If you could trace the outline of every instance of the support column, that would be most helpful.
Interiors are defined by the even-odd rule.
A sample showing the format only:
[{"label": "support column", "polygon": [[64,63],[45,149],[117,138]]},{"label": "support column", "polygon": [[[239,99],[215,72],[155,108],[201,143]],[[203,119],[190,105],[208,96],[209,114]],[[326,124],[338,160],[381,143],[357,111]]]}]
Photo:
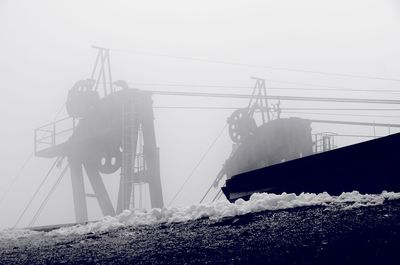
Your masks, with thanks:
[{"label": "support column", "polygon": [[160,208],[164,207],[160,172],[160,168],[159,149],[157,148],[156,141],[154,123],[154,115],[153,111],[152,104],[151,94],[143,94],[143,103],[141,113],[142,111],[142,125],[144,145],[143,150],[144,155],[146,164],[146,178],[149,184],[149,189],[151,200],[151,206],[153,207]]},{"label": "support column", "polygon": [[114,208],[107,192],[101,176],[99,172],[96,168],[95,162],[91,161],[85,161],[84,166],[86,172],[92,187],[95,195],[98,201],[100,207],[104,216],[114,216],[115,214]]},{"label": "support column", "polygon": [[83,176],[82,166],[82,162],[76,159],[69,157],[68,159],[70,166],[71,183],[72,183],[73,198],[75,214],[76,222],[79,223],[83,223],[88,221],[87,206]]}]

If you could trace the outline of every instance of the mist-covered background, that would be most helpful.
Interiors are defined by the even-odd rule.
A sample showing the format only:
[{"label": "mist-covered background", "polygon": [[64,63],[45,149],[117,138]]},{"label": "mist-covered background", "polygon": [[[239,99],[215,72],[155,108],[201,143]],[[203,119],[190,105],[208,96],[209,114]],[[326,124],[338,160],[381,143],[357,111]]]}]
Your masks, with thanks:
[{"label": "mist-covered background", "polygon": [[[267,78],[267,87],[298,88],[310,87],[327,89],[325,91],[289,90],[267,90],[270,95],[284,95],[400,99],[400,93],[347,91],[336,89],[400,90],[399,81],[368,78],[357,78],[279,70],[263,67],[254,67],[181,59],[161,55],[177,56],[265,66],[400,79],[400,2],[395,0],[346,0],[324,1],[317,0],[249,1],[204,0],[200,1],[100,1],[0,0],[0,135],[0,197],[4,194],[33,149],[33,129],[52,121],[65,102],[68,91],[76,81],[90,77],[96,54],[92,44],[111,48],[111,66],[114,80],[126,80],[133,87],[144,89],[249,94],[255,82],[248,77],[255,76]],[[155,113],[156,136],[161,155],[161,173],[165,204],[169,203],[223,127],[232,110],[156,108]],[[0,228],[13,226],[52,162],[42,158],[32,158],[8,194],[0,204]],[[231,142],[226,131],[194,173],[171,206],[198,203],[231,151]],[[65,177],[36,224],[65,223],[74,221],[71,187],[69,177]],[[325,112],[331,115],[288,113],[282,117],[294,116],[356,121],[399,123],[398,110],[381,112]],[[154,106],[161,107],[189,106],[210,107],[245,107],[247,100],[154,96]],[[372,135],[372,127],[348,127],[318,124],[313,126],[314,132],[333,131],[342,133]],[[360,107],[397,108],[392,106],[281,102],[281,107]],[[18,226],[27,224],[55,180],[53,175]],[[116,200],[118,179],[114,176],[104,176],[104,180],[113,200]],[[89,219],[97,219],[101,216],[96,202],[88,198]],[[365,138],[339,138],[338,144],[343,145],[367,139]],[[376,128],[376,135],[387,135],[388,128]],[[343,116],[339,114],[359,114],[368,116]],[[200,85],[220,85],[225,87],[205,87]],[[57,118],[67,115],[63,110]]]}]

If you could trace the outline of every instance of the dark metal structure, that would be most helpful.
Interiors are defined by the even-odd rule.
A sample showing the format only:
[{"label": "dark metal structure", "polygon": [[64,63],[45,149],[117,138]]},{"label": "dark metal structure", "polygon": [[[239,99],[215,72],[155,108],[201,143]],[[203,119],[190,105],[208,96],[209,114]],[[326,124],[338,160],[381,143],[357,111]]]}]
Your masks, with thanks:
[{"label": "dark metal structure", "polygon": [[[246,108],[235,110],[227,120],[230,138],[233,142],[232,151],[216,178],[201,200],[202,202],[213,187],[218,189],[221,179],[226,178],[226,185],[222,189],[228,200],[233,201],[239,198],[248,198],[253,192],[291,192],[312,191],[321,192],[330,190],[328,185],[325,189],[316,189],[312,181],[304,180],[305,185],[300,185],[303,180],[291,179],[298,176],[297,170],[303,170],[301,177],[306,178],[307,173],[327,175],[326,170],[333,167],[340,168],[344,165],[350,166],[345,163],[340,164],[325,162],[318,158],[308,159],[304,158],[336,149],[335,140],[336,133],[327,132],[312,134],[311,123],[332,123],[350,125],[400,127],[396,124],[391,124],[341,121],[325,120],[314,120],[298,118],[280,118],[281,111],[279,102],[274,105],[269,105],[267,100],[280,100],[282,97],[272,97],[267,95],[265,80],[253,77],[256,83]],[[333,102],[369,103],[368,100],[334,99]],[[300,162],[293,161],[318,161],[318,165],[307,164],[307,167],[302,167]],[[300,100],[330,101],[333,99],[310,98],[301,98]],[[219,190],[213,200],[218,199],[223,193]],[[340,154],[350,159],[348,152],[341,151]],[[261,116],[257,125],[255,117],[256,112]],[[384,104],[394,104],[398,102],[385,101]],[[366,171],[361,170],[355,177]],[[298,166],[295,171],[292,165]],[[279,167],[284,173],[278,172]],[[359,161],[360,167],[363,162]],[[322,153],[320,157],[325,157]],[[359,156],[364,158],[364,154]],[[333,184],[332,189],[336,189]],[[360,191],[365,190],[360,187]],[[353,154],[358,153],[354,150]]]},{"label": "dark metal structure", "polygon": [[[163,207],[163,200],[160,175],[159,150],[156,143],[151,93],[129,88],[125,81],[112,82],[109,53],[107,49],[96,47],[98,51],[96,62],[90,79],[78,81],[69,92],[66,107],[69,117],[43,126],[35,130],[35,155],[39,157],[54,158],[67,158],[70,168],[75,214],[77,223],[86,222],[88,218],[86,197],[93,197],[97,199],[103,215],[115,215],[126,209],[143,206],[141,201],[146,189],[150,195],[151,207]],[[114,207],[102,179],[102,174],[112,174],[120,171],[120,180],[117,205]],[[95,194],[87,194],[84,183],[84,171],[87,176]]]},{"label": "dark metal structure", "polygon": [[225,186],[221,188],[228,200],[232,202],[239,198],[248,199],[254,192],[266,192],[279,194],[283,192],[299,194],[303,192],[309,192],[316,193],[327,192],[332,195],[339,195],[343,192],[359,191],[360,193],[375,194],[384,191],[400,191],[400,176],[398,170],[398,163],[400,156],[398,150],[400,147],[400,133],[320,153],[278,164],[253,170],[236,175],[227,180]]},{"label": "dark metal structure", "polygon": [[[260,111],[269,113],[271,109],[277,111],[277,119],[265,122],[263,117],[261,126],[257,126],[251,115],[245,115],[254,112],[254,108],[249,105],[246,109],[236,110],[228,120],[231,139],[238,145],[228,159],[214,182],[214,186],[217,186],[222,177],[226,176],[226,182],[222,190],[228,200],[232,202],[239,198],[248,199],[254,192],[269,192],[273,193],[292,192],[296,193],[307,192],[313,192],[317,193],[326,192],[337,195],[343,192],[356,190],[363,193],[379,193],[385,190],[396,191],[400,190],[400,181],[396,162],[400,157],[395,150],[400,149],[400,134],[393,135],[337,149],[334,141],[337,134],[325,132],[311,135],[311,122],[336,123],[351,125],[364,125],[377,126],[373,123],[347,122],[302,119],[298,118],[279,119],[279,108],[270,108],[267,102]],[[254,101],[253,97],[261,98],[253,91],[250,103]],[[398,125],[380,124],[378,126],[398,127]],[[267,99],[266,92],[260,97]],[[256,89],[261,81],[257,80]],[[220,192],[215,198],[222,194]]]},{"label": "dark metal structure", "polygon": [[[313,141],[311,131],[311,122],[300,118],[280,118],[281,111],[279,102],[271,107],[269,106],[267,93],[264,79],[252,77],[256,82],[247,107],[242,109],[235,110],[227,120],[230,138],[234,142],[231,154],[218,174],[212,185],[203,197],[201,201],[203,201],[213,186],[216,189],[223,178],[229,179],[233,176],[247,171],[256,169],[313,154]],[[213,199],[213,201],[222,195],[221,189]],[[260,116],[258,125],[256,119],[256,112]]]}]

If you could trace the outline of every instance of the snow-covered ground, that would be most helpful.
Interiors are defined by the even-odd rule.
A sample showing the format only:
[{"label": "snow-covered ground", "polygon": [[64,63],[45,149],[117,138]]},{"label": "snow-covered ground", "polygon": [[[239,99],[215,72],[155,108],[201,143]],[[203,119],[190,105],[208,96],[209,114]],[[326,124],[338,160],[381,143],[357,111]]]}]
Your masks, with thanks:
[{"label": "snow-covered ground", "polygon": [[279,195],[264,193],[257,193],[252,195],[249,201],[245,201],[240,199],[234,203],[230,203],[226,201],[220,201],[209,204],[201,204],[178,208],[169,208],[131,211],[127,210],[117,216],[113,217],[107,216],[96,222],[83,225],[77,225],[69,227],[63,227],[46,233],[20,229],[7,229],[0,231],[0,240],[11,239],[43,234],[46,236],[59,236],[75,234],[84,234],[92,232],[103,232],[115,228],[125,226],[151,225],[153,224],[183,222],[204,218],[209,218],[215,220],[252,213],[269,210],[275,210],[288,209],[297,207],[314,206],[340,207],[344,210],[359,207],[371,206],[383,204],[384,200],[391,200],[400,199],[400,193],[390,192],[385,191],[380,194],[361,194],[356,191],[343,193],[339,196],[332,196],[327,193],[314,194],[312,193],[303,193],[299,195],[283,193]]}]

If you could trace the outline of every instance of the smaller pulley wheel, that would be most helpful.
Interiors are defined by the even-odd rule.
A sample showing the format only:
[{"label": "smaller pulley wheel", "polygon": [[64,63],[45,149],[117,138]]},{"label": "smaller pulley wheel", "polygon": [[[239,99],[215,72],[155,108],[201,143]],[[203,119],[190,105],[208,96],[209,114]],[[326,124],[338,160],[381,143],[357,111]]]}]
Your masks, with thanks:
[{"label": "smaller pulley wheel", "polygon": [[253,133],[257,127],[256,123],[253,117],[250,116],[248,109],[239,109],[235,111],[234,111],[227,121],[229,126],[229,135],[233,142],[238,143],[242,142],[245,139],[249,136],[253,134]]},{"label": "smaller pulley wheel", "polygon": [[111,174],[115,172],[119,169],[121,168],[122,162],[122,152],[120,148],[116,148],[113,150],[109,150],[108,152],[104,153],[99,157],[98,166],[98,170],[102,173],[107,174]]}]

